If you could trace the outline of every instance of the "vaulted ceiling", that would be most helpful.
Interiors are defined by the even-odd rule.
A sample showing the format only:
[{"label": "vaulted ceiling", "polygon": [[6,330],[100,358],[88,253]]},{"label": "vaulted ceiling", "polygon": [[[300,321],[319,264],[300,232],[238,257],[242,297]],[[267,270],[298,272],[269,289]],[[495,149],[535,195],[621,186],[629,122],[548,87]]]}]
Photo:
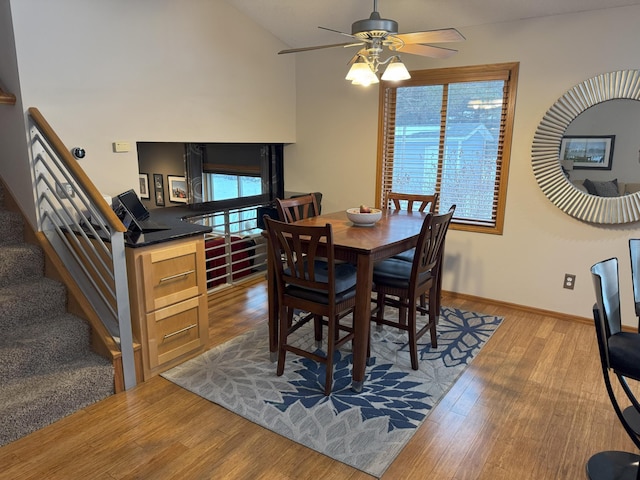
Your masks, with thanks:
[{"label": "vaulted ceiling", "polygon": [[[523,19],[640,4],[639,0],[378,0],[378,10],[382,17],[398,21],[400,33],[452,27],[459,29],[464,36],[464,27]],[[224,0],[256,21],[290,47],[302,47],[320,44],[340,43],[346,41],[344,36],[316,28],[321,26],[349,33],[354,21],[368,18],[373,9],[374,0]]]}]

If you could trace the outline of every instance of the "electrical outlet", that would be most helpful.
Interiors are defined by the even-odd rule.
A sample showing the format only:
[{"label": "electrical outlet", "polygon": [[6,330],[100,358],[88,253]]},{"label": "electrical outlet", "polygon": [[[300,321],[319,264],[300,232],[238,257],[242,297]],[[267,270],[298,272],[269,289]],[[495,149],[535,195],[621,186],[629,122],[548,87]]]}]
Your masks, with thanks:
[{"label": "electrical outlet", "polygon": [[573,274],[565,274],[563,286],[563,288],[573,290],[574,288],[576,276]]}]

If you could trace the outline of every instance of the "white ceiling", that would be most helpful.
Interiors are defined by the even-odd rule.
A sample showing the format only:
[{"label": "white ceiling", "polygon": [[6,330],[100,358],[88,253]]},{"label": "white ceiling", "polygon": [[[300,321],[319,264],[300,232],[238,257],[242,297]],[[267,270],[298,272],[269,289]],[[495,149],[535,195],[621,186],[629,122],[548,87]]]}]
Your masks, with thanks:
[{"label": "white ceiling", "polygon": [[[400,33],[455,27],[464,35],[464,27],[560,14],[640,4],[640,0],[378,0],[378,7],[381,17],[398,21]],[[253,19],[292,48],[346,42],[346,38],[336,33],[326,32],[316,27],[321,26],[347,33],[351,33],[351,25],[354,21],[368,18],[373,9],[374,0],[224,0]]]}]

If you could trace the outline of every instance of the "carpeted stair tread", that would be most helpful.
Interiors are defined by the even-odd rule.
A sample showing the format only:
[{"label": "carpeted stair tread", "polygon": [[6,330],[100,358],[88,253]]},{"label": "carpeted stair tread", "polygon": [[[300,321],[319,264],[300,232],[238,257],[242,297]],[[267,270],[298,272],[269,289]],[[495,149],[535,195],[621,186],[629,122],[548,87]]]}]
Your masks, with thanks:
[{"label": "carpeted stair tread", "polygon": [[111,361],[91,351],[90,327],[86,321],[66,312],[67,292],[64,284],[44,277],[44,258],[42,250],[37,246],[25,243],[23,239],[24,225],[21,215],[3,210],[5,193],[0,182],[0,446],[33,432],[114,393],[114,368]]},{"label": "carpeted stair tread", "polygon": [[90,405],[113,394],[113,368],[109,361],[96,354],[60,366],[56,372],[24,378],[21,382],[14,381],[2,386],[0,390],[0,405],[3,405],[0,417],[0,445],[6,444]]},{"label": "carpeted stair tread", "polygon": [[0,288],[0,329],[4,331],[26,324],[37,323],[41,317],[46,316],[51,317],[60,315],[66,311],[66,289],[64,285],[54,280],[44,277],[40,277],[21,283],[15,283]]},{"label": "carpeted stair tread", "polygon": [[36,373],[45,373],[57,368],[59,363],[65,363],[90,354],[90,332],[89,325],[83,320],[71,314],[66,314],[38,324],[32,324],[6,330],[0,338],[0,385],[24,375],[29,376]]},{"label": "carpeted stair tread", "polygon": [[23,242],[24,228],[23,220],[20,214],[4,210],[0,210],[0,225],[2,225],[2,235],[0,235],[0,244],[10,244]]},{"label": "carpeted stair tread", "polygon": [[38,246],[23,243],[21,244],[14,244],[0,245],[0,287],[24,281],[42,276],[44,271],[44,261],[42,251]]}]

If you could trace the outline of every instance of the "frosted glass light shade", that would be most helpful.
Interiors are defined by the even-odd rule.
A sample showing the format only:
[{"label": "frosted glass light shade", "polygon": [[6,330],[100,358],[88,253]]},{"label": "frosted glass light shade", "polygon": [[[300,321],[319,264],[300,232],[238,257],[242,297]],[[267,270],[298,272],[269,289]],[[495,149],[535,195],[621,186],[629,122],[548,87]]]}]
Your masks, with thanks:
[{"label": "frosted glass light shade", "polygon": [[411,78],[410,74],[405,66],[397,56],[389,64],[385,70],[384,74],[382,76],[382,80],[387,81],[397,81],[409,79]]},{"label": "frosted glass light shade", "polygon": [[371,69],[368,64],[363,61],[364,60],[359,59],[352,65],[345,79],[352,82],[352,84],[357,85],[367,86],[374,83],[378,83],[379,80],[375,74]]}]

